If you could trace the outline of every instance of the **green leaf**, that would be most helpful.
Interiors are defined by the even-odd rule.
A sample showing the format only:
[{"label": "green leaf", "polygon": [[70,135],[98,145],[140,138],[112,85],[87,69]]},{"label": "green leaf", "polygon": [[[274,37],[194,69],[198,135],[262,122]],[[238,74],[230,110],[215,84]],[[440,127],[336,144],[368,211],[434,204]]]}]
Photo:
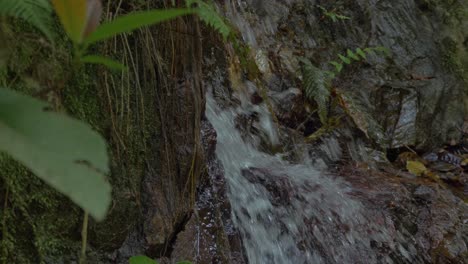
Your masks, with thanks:
[{"label": "green leaf", "polygon": [[131,257],[129,261],[130,263],[131,264],[157,264],[159,263],[149,257],[143,256],[133,256],[135,257]]},{"label": "green leaf", "polygon": [[47,183],[68,197],[98,220],[102,220],[105,216],[106,212],[111,200],[111,189],[103,174],[108,173],[108,159],[105,140],[86,124],[63,115],[46,110],[47,104],[35,99],[4,88],[0,88],[0,151],[4,151],[22,163]]},{"label": "green leaf", "polygon": [[363,58],[363,59],[367,59],[367,55],[366,54],[361,48],[357,48],[356,50],[356,54],[357,54]]},{"label": "green leaf", "polygon": [[309,60],[305,59],[300,59],[303,63],[302,72],[303,70],[303,79],[305,90],[305,94],[310,100],[314,100],[317,104],[318,108],[318,113],[322,124],[327,124],[328,114],[328,106],[330,98],[331,91],[330,86],[330,80],[329,76],[326,72],[319,69],[312,64]]},{"label": "green leaf", "polygon": [[219,15],[214,6],[203,1],[199,0],[186,0],[187,7],[192,7],[196,3],[199,7],[195,9],[197,14],[200,18],[203,21],[209,26],[213,27],[216,30],[222,35],[225,40],[227,39],[231,31],[230,27],[226,24],[223,18]]},{"label": "green leaf", "polygon": [[336,76],[336,74],[334,72],[330,71],[324,71],[324,73],[328,75],[330,79],[334,79]]},{"label": "green leaf", "polygon": [[337,73],[340,73],[341,72],[343,68],[343,64],[341,63],[339,63],[335,61],[331,61],[330,64],[332,64],[335,68]]},{"label": "green leaf", "polygon": [[179,261],[181,262],[177,262],[177,264],[193,264],[191,262],[187,261]]},{"label": "green leaf", "polygon": [[355,60],[356,61],[360,61],[360,59],[354,52],[349,49],[347,51],[347,57]]},{"label": "green leaf", "polygon": [[348,58],[340,54],[338,54],[338,57],[345,63],[349,65],[351,62],[352,61]]},{"label": "green leaf", "polygon": [[154,10],[142,12],[138,12],[119,17],[114,20],[101,25],[92,33],[85,39],[85,43],[89,45],[90,44],[107,39],[119,34],[123,33],[127,33],[142,27],[151,25],[173,19],[177,17],[193,13],[193,10],[189,9],[166,9],[164,10]]},{"label": "green leaf", "polygon": [[370,48],[368,47],[363,50],[368,54],[375,54],[375,52],[374,48]]},{"label": "green leaf", "polygon": [[338,19],[343,20],[350,20],[351,18],[347,16],[336,14],[338,15],[336,15]]},{"label": "green leaf", "polygon": [[51,29],[54,23],[52,14],[53,10],[48,0],[0,0],[0,16],[9,16],[18,18],[23,20],[29,23],[33,26],[40,30],[49,40],[53,41],[53,35]]},{"label": "green leaf", "polygon": [[96,64],[101,64],[105,66],[110,69],[114,70],[123,71],[127,69],[126,66],[114,60],[105,57],[94,55],[88,55],[83,57],[82,56],[81,60],[83,63]]},{"label": "green leaf", "polygon": [[386,56],[390,56],[391,54],[390,50],[388,48],[380,46],[376,47],[373,49],[382,53]]},{"label": "green leaf", "polygon": [[87,13],[87,0],[52,0],[55,9],[65,30],[73,42],[78,43],[82,43],[83,33],[86,25]]}]

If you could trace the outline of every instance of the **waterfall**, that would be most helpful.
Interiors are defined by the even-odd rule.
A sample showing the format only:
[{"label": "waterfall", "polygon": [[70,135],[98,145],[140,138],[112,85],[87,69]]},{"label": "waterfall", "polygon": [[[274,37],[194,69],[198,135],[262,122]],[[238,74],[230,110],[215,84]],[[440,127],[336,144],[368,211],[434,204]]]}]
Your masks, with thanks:
[{"label": "waterfall", "polygon": [[[258,119],[266,129],[271,119],[263,108],[243,100],[240,106],[222,109],[217,103],[213,95],[208,93],[206,115],[217,132],[217,141],[216,154],[223,166],[227,183],[228,195],[232,208],[233,222],[241,234],[248,261],[253,264],[260,263],[294,264],[307,263],[377,263],[379,258],[375,245],[391,240],[386,227],[374,225],[372,219],[378,217],[367,212],[362,204],[348,195],[349,189],[344,182],[326,172],[316,168],[306,159],[300,164],[293,164],[282,159],[281,155],[271,155],[258,150],[257,142],[252,135],[244,137],[236,127],[236,120],[238,116],[249,111],[256,111],[262,113]],[[402,247],[400,251],[410,257],[409,251]],[[390,259],[384,259],[382,263],[392,263]]]}]

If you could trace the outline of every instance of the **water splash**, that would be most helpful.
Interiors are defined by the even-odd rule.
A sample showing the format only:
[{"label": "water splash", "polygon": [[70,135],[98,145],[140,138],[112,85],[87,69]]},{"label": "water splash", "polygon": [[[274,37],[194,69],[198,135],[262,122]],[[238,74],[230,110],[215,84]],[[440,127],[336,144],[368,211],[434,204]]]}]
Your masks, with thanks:
[{"label": "water splash", "polygon": [[[270,155],[259,151],[255,139],[242,137],[236,126],[236,117],[248,111],[254,111],[252,105],[245,101],[237,107],[221,109],[210,93],[207,97],[206,115],[218,133],[216,153],[224,168],[228,189],[228,196],[232,206],[233,221],[241,234],[249,263],[276,263],[280,264],[295,263],[358,263],[353,261],[365,260],[365,263],[376,263],[381,257],[373,247],[381,243],[391,243],[389,231],[385,227],[372,224],[378,218],[383,216],[371,215],[365,211],[362,204],[347,194],[349,190],[343,182],[307,164],[292,164],[284,160],[278,155]],[[410,253],[403,247],[404,252],[410,258]],[[392,263],[388,258],[382,263]]]}]

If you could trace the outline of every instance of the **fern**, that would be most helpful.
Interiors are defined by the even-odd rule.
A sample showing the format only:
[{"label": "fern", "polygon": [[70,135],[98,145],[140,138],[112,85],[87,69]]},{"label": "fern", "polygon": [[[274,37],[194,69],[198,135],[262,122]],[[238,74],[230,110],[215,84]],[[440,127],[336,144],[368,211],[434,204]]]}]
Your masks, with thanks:
[{"label": "fern", "polygon": [[224,39],[227,39],[231,32],[230,27],[226,24],[224,20],[218,13],[215,9],[213,5],[207,3],[201,0],[186,0],[187,7],[191,7],[195,4],[197,5],[196,12],[199,17],[203,21],[208,25],[212,27],[216,30],[222,35]]},{"label": "fern", "polygon": [[[389,55],[388,49],[381,47],[374,47],[370,48],[357,48],[354,52],[349,49],[346,51],[346,55],[338,54],[339,60],[328,62],[334,67],[334,71],[326,71],[319,69],[313,65],[308,59],[300,58],[300,60],[303,64],[302,69],[305,94],[308,99],[316,102],[318,107],[318,114],[323,125],[328,125],[328,106],[330,101],[331,89],[331,82],[342,70],[345,64],[348,65],[355,61],[360,61],[366,59],[368,54],[373,54],[380,52]],[[342,106],[346,112],[353,120],[357,127],[361,130],[368,136],[370,131],[372,133],[371,137],[378,139],[382,130],[374,119],[370,115],[366,114],[365,108],[354,98],[337,90],[336,92],[341,101]]]},{"label": "fern", "polygon": [[318,107],[318,114],[323,125],[327,123],[328,110],[328,106],[330,98],[331,91],[330,84],[331,78],[326,72],[321,70],[316,67],[308,60],[304,58],[300,58],[303,63],[302,69],[303,75],[303,79],[305,90],[306,97],[316,102]]},{"label": "fern", "polygon": [[356,61],[356,62],[367,59],[367,55],[370,54],[375,54],[378,52],[382,53],[386,56],[390,56],[390,52],[387,48],[378,46],[379,47],[368,47],[363,49],[359,48],[357,48],[353,53],[353,51],[349,49],[346,51],[346,55],[338,54],[339,61],[333,61],[329,62],[330,64],[334,66],[335,73],[329,74],[334,78],[337,74],[341,72],[344,67],[344,64],[348,65],[352,63],[352,61]]},{"label": "fern", "polygon": [[337,22],[340,20],[348,20],[352,19],[350,17],[338,14],[337,13],[333,11],[329,11],[322,6],[321,5],[317,5],[320,9],[325,17],[326,17],[330,18],[333,22]]},{"label": "fern", "polygon": [[29,23],[35,27],[43,33],[49,40],[53,40],[51,29],[53,22],[52,12],[53,10],[48,0],[0,0],[0,16],[6,16],[15,17],[23,20]]}]

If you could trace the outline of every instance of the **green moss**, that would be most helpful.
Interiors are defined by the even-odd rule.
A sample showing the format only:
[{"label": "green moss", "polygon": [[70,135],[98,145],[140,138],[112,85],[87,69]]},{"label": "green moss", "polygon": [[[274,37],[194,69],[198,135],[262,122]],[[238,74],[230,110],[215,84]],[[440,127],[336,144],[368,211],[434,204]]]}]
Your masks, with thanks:
[{"label": "green moss", "polygon": [[2,208],[0,219],[6,222],[2,229],[2,261],[8,263],[38,263],[33,260],[43,260],[47,256],[59,256],[65,252],[69,254],[74,245],[68,241],[63,239],[65,234],[72,234],[79,230],[79,221],[81,213],[78,208],[53,189],[49,187],[38,178],[33,175],[23,166],[7,156],[3,153],[0,157],[0,178],[3,186],[2,199],[8,205]]}]

